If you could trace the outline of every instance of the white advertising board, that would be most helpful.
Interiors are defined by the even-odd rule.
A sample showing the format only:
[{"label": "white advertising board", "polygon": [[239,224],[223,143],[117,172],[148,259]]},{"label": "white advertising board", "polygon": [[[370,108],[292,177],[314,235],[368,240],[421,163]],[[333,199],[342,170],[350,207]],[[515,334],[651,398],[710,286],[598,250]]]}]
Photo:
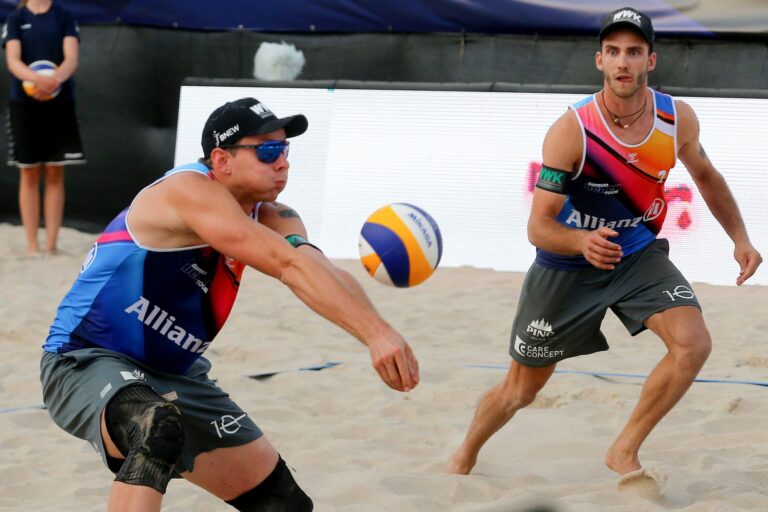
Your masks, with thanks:
[{"label": "white advertising board", "polygon": [[[431,213],[443,233],[444,251],[441,266],[470,266],[525,273],[533,260],[534,250],[527,240],[526,228],[535,170],[541,162],[541,145],[547,129],[581,94],[530,93],[184,86],[181,91],[175,159],[177,165],[197,160],[201,155],[200,138],[203,125],[210,112],[225,102],[247,96],[257,97],[279,116],[301,113],[309,118],[309,131],[291,142],[289,185],[279,199],[300,212],[311,238],[330,258],[357,259],[359,230],[369,214],[386,203],[403,202],[414,204]],[[759,198],[760,190],[768,191],[768,173],[765,150],[768,143],[768,99],[682,98],[696,110],[701,124],[701,141],[713,163],[724,176],[738,202],[753,243],[763,255],[768,254],[768,220]],[[662,236],[670,239],[672,259],[690,281],[725,285],[734,284],[739,268],[733,257],[733,244],[708,210],[685,167],[679,162],[666,182],[669,210]],[[768,272],[762,267],[749,282],[768,285]]]}]

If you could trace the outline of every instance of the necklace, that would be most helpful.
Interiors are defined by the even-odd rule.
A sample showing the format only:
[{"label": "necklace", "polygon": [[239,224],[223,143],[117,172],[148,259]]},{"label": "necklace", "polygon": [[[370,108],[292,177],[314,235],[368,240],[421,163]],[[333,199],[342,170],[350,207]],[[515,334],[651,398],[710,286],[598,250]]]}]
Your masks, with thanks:
[{"label": "necklace", "polygon": [[[601,92],[602,101],[606,110],[610,115],[612,119],[615,124],[627,129],[639,119],[641,118],[647,106],[647,96],[645,97],[643,105],[639,110],[634,113],[620,116],[611,112],[608,108],[604,98],[604,88]],[[621,123],[620,118],[630,118],[634,117],[634,119],[628,123]]]}]

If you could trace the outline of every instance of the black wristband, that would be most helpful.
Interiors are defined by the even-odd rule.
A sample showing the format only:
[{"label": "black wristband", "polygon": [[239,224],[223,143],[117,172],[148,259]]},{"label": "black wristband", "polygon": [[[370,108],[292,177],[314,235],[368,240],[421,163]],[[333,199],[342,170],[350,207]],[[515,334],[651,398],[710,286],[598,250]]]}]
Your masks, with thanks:
[{"label": "black wristband", "polygon": [[568,191],[567,191],[571,173],[566,171],[542,165],[536,185],[537,188],[560,194],[568,194]]},{"label": "black wristband", "polygon": [[308,245],[321,252],[322,252],[318,247],[311,243],[302,236],[298,234],[290,234],[284,238],[295,248],[299,248],[297,247],[304,245]]}]

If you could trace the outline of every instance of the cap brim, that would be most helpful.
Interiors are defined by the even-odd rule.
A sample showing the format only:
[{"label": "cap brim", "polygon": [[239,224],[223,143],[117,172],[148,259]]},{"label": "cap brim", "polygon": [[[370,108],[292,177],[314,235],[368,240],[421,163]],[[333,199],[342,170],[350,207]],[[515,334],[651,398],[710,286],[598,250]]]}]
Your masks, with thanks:
[{"label": "cap brim", "polygon": [[259,135],[272,132],[280,129],[284,129],[288,138],[294,137],[303,134],[308,128],[308,121],[304,115],[299,114],[297,115],[272,120],[260,126],[257,131],[246,133],[242,136]]}]

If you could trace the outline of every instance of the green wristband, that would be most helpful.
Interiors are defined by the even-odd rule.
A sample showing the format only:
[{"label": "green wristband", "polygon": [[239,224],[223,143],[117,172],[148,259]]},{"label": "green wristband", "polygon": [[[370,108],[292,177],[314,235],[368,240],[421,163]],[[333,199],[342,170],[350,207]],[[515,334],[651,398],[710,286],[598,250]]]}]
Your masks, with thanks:
[{"label": "green wristband", "polygon": [[304,245],[308,245],[321,252],[322,252],[318,247],[312,244],[302,236],[298,234],[290,234],[284,238],[295,248],[299,248],[297,247]]}]

